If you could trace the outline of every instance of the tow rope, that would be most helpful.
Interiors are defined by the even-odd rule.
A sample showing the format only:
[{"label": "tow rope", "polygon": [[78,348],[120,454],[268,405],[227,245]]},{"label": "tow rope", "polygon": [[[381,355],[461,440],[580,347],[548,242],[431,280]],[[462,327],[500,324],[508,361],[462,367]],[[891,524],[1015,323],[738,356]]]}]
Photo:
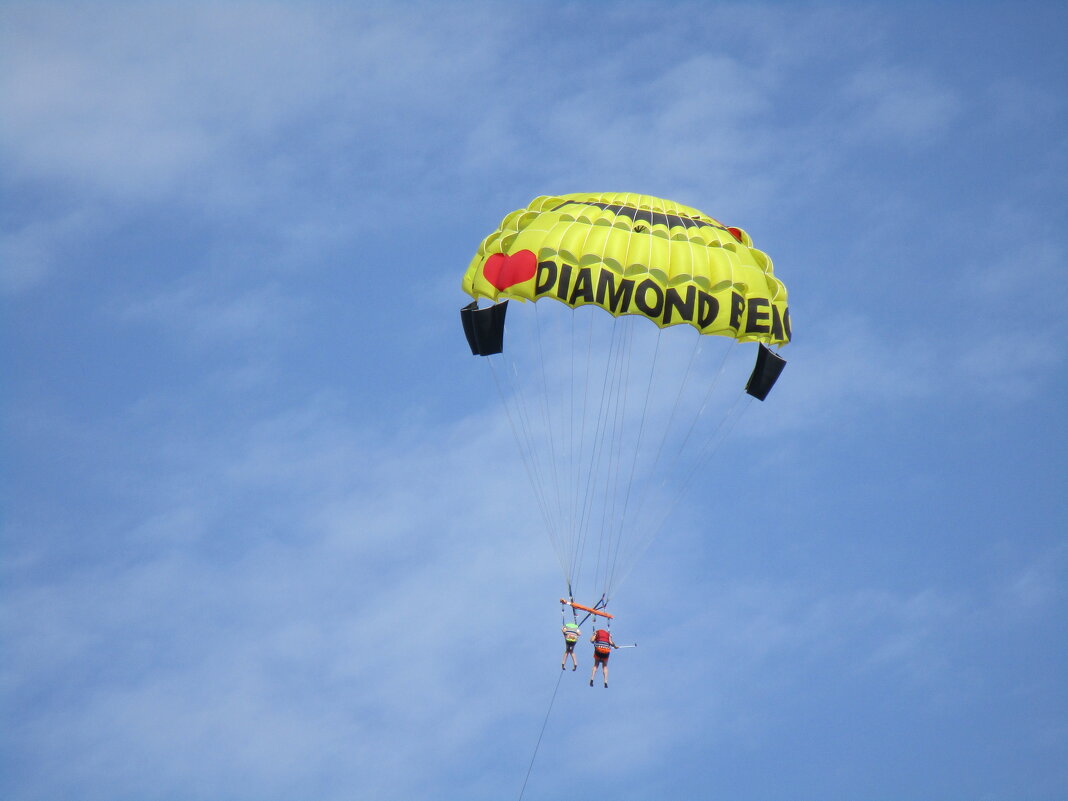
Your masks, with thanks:
[{"label": "tow rope", "polygon": [[563,675],[563,670],[558,675],[557,680],[550,703],[537,740],[519,796],[519,801],[521,800],[525,791],[540,744],[555,700],[561,679]]}]

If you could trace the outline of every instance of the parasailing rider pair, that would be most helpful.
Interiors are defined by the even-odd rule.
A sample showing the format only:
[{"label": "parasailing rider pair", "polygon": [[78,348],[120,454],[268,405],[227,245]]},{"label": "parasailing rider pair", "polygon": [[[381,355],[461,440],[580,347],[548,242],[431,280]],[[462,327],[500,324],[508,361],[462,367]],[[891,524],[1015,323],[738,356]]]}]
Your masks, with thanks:
[{"label": "parasailing rider pair", "polygon": [[[754,247],[748,234],[689,207],[653,196],[621,193],[580,193],[536,198],[525,208],[511,212],[481,244],[463,276],[462,287],[474,300],[461,309],[461,321],[473,355],[487,356],[539,508],[563,571],[571,609],[611,620],[605,608],[635,561],[664,526],[672,509],[701,474],[717,444],[737,420],[742,392],[716,423],[709,424],[713,388],[725,373],[728,353],[713,349],[713,370],[706,370],[700,359],[708,341],[758,343],[756,362],[744,387],[748,395],[764,401],[786,362],[769,348],[787,344],[792,335],[786,288],[774,274],[770,257]],[[533,312],[518,319],[506,354],[503,335],[510,300],[532,301]],[[585,581],[601,599],[592,608],[575,603],[571,591]],[[668,477],[681,473],[686,479],[675,483]],[[479,309],[479,299],[495,302]],[[717,364],[716,380],[707,381]]]}]

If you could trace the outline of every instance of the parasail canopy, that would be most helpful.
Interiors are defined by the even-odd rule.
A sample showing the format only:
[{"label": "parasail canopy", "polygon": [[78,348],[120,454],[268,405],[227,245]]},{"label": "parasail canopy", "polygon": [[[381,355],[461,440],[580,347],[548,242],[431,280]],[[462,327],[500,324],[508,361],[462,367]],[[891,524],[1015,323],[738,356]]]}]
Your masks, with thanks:
[{"label": "parasail canopy", "polygon": [[740,228],[729,227],[695,209],[652,196],[621,193],[597,193],[537,197],[529,206],[506,215],[497,229],[483,240],[463,277],[463,289],[474,298],[533,300],[549,298],[572,307],[594,305],[614,315],[642,315],[661,327],[688,323],[702,333],[779,345],[789,342],[791,334],[786,288],[774,275],[771,258],[754,247],[748,234]]},{"label": "parasail canopy", "polygon": [[[618,192],[542,196],[507,216],[481,244],[463,276],[462,287],[474,300],[460,311],[471,353],[487,356],[540,513],[561,565],[573,608],[603,610],[640,555],[665,526],[672,511],[694,486],[714,494],[720,470],[710,457],[753,397],[764,400],[786,362],[768,348],[790,342],[791,326],[786,287],[773,273],[772,261],[741,228],[728,226],[693,208],[648,195]],[[755,367],[746,383],[730,357],[737,343],[760,343]],[[573,603],[576,595],[600,599],[592,608]],[[479,300],[495,302],[480,310]],[[509,300],[522,301],[509,311]]]}]

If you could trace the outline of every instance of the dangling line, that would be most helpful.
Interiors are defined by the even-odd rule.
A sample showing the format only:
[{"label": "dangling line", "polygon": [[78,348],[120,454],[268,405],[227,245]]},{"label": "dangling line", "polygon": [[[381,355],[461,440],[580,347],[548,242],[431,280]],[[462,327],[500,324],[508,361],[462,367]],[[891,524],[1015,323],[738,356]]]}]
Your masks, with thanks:
[{"label": "dangling line", "polygon": [[519,801],[521,801],[541,742],[551,711],[564,670],[558,676],[558,677],[550,703],[529,765],[528,770],[519,795]]}]

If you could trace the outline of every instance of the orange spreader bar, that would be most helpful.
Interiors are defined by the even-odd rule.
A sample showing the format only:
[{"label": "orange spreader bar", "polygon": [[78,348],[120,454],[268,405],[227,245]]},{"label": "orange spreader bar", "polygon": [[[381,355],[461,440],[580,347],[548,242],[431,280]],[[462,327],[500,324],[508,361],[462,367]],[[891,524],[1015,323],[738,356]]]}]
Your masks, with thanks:
[{"label": "orange spreader bar", "polygon": [[598,616],[602,616],[609,619],[614,619],[614,616],[603,611],[584,606],[573,601],[569,601],[565,599],[560,599],[562,604],[567,604],[573,607],[573,608],[582,610]]}]

